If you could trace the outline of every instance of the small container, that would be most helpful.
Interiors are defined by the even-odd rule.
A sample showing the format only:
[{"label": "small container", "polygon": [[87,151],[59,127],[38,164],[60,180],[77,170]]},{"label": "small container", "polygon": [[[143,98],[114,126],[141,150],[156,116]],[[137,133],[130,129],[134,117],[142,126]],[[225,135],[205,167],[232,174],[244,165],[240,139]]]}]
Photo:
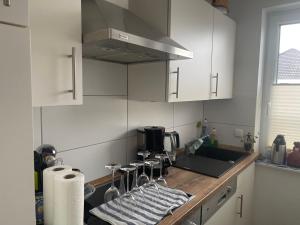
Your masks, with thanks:
[{"label": "small container", "polygon": [[288,154],[287,159],[287,165],[291,167],[293,167],[300,168],[300,142],[295,142],[294,145],[293,151]]},{"label": "small container", "polygon": [[221,10],[224,14],[228,14],[229,10],[229,0],[213,0],[212,3],[213,6]]}]

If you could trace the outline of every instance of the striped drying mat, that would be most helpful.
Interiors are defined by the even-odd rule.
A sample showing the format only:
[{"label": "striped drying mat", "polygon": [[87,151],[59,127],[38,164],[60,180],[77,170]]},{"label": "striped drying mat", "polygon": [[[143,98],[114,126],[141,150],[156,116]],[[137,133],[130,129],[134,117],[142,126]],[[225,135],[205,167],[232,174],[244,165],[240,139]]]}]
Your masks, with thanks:
[{"label": "striped drying mat", "polygon": [[95,208],[90,211],[92,214],[109,223],[113,225],[154,225],[158,223],[167,215],[171,213],[175,209],[186,203],[190,199],[186,193],[180,190],[168,188],[162,186],[158,186],[160,195],[153,187],[147,187],[144,191],[144,195],[138,192],[135,192],[134,195],[136,202],[128,198],[122,198],[122,201],[116,199],[105,204],[103,204]]}]

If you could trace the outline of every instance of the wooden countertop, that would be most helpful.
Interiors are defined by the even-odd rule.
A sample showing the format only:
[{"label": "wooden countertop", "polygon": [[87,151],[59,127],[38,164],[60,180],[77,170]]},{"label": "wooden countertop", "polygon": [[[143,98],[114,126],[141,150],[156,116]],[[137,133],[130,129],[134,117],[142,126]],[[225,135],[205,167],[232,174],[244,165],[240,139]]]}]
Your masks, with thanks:
[{"label": "wooden countertop", "polygon": [[[229,180],[234,176],[238,175],[241,172],[257,159],[259,155],[258,153],[252,153],[230,170],[226,174],[219,178],[215,178],[203,175],[189,171],[173,167],[168,168],[169,173],[166,178],[167,182],[170,187],[179,189],[191,194],[195,196],[192,200],[187,203],[174,211],[174,214],[166,217],[158,224],[161,225],[172,225],[179,224],[186,218],[201,207],[202,204],[208,199],[221,187]],[[91,183],[97,186],[98,185],[109,182],[109,178],[105,177],[92,182]]]},{"label": "wooden countertop", "polygon": [[213,194],[229,180],[234,176],[237,175],[241,172],[257,159],[259,155],[258,153],[253,153],[248,156],[242,161],[226,173],[226,174],[219,178],[215,178],[203,175],[189,171],[173,167],[169,168],[169,173],[167,177],[167,182],[170,187],[179,189],[196,196],[193,199],[181,207],[175,210],[174,214],[166,217],[158,225],[170,225],[179,224],[186,218],[194,212]]}]

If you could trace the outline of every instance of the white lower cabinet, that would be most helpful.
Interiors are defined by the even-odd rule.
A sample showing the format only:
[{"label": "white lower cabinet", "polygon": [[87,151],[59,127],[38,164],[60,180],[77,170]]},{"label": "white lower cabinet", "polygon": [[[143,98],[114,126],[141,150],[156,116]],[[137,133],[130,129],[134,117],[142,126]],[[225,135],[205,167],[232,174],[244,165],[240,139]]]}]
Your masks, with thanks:
[{"label": "white lower cabinet", "polygon": [[254,195],[254,188],[255,168],[255,164],[254,162],[238,176],[238,181],[237,185],[238,185],[236,194],[237,206],[237,211],[238,213],[242,212],[242,214],[236,214],[235,223],[237,225],[252,225],[252,211]]},{"label": "white lower cabinet", "polygon": [[252,225],[252,206],[254,187],[255,165],[253,162],[248,168],[238,175],[237,184],[237,190],[235,194],[212,216],[204,225]]}]

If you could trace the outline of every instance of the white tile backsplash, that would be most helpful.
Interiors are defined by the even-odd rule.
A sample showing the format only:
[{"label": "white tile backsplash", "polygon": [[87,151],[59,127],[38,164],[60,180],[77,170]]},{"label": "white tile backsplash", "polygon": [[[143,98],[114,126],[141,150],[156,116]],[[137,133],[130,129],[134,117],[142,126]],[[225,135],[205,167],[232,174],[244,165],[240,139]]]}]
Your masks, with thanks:
[{"label": "white tile backsplash", "polygon": [[128,103],[128,124],[129,136],[136,135],[136,128],[144,126],[162,126],[168,128],[173,127],[173,104],[169,103],[153,102],[148,102],[129,100]]},{"label": "white tile backsplash", "polygon": [[219,143],[227,145],[236,146],[240,146],[242,147],[243,145],[240,138],[236,137],[235,136],[235,129],[242,129],[245,136],[249,131],[252,135],[254,132],[254,127],[239,125],[235,125],[219,123],[210,123],[208,124],[210,131],[212,128],[216,128],[217,134],[217,138],[219,142]]},{"label": "white tile backsplash", "polygon": [[199,130],[196,126],[196,123],[193,123],[185,125],[182,126],[174,127],[174,130],[178,132],[180,137],[180,146],[182,149],[185,145],[187,143],[198,137],[199,137]]},{"label": "white tile backsplash", "polygon": [[46,107],[42,107],[42,115],[39,108],[34,108],[34,122],[35,146],[42,144],[53,144],[60,152],[58,155],[64,159],[65,164],[69,164],[82,170],[85,174],[88,181],[107,175],[110,172],[104,169],[104,165],[110,162],[128,163],[136,157],[136,153],[137,139],[135,129],[142,126],[153,125],[165,126],[167,131],[177,130],[180,134],[182,148],[185,143],[197,136],[196,121],[202,120],[202,102],[174,103],[151,102],[127,100],[127,66],[99,61],[84,59],[83,66],[84,94],[83,105],[79,106],[68,106]]},{"label": "white tile backsplash", "polygon": [[127,66],[122,64],[110,63],[97,60],[85,59],[83,61],[83,89],[84,95],[127,95]]},{"label": "white tile backsplash", "polygon": [[85,175],[86,182],[102,177],[109,174],[111,172],[103,167],[107,164],[113,162],[124,164],[126,164],[126,145],[127,139],[123,139],[121,140],[113,141],[97,145],[86,147],[64,152],[59,153],[57,157],[62,157],[66,165],[70,165],[74,168],[79,168]]},{"label": "white tile backsplash", "polygon": [[39,107],[34,107],[33,110],[33,137],[34,149],[35,149],[39,146],[40,146],[42,142],[41,137],[41,108]]},{"label": "white tile backsplash", "polygon": [[116,96],[86,96],[84,99],[84,104],[80,106],[44,107],[42,111],[43,131],[43,143],[51,143],[60,151],[77,148],[118,139],[126,137],[127,127],[127,102],[126,97]]},{"label": "white tile backsplash", "polygon": [[203,106],[202,102],[184,102],[180,103],[175,103],[174,106],[174,125],[175,127],[178,126],[192,123],[193,122],[201,121],[203,117]]}]

